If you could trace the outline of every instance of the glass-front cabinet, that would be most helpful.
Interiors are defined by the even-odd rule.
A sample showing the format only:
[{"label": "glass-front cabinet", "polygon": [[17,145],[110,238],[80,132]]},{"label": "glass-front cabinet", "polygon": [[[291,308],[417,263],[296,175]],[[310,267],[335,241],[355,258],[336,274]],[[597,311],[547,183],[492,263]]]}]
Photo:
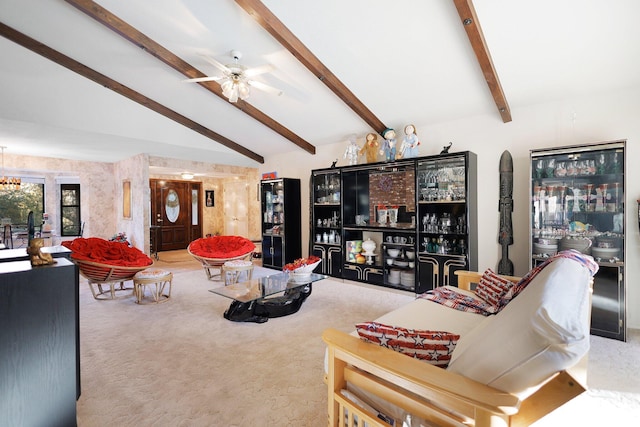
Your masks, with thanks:
[{"label": "glass-front cabinet", "polygon": [[537,265],[558,251],[574,249],[594,257],[600,267],[594,279],[591,330],[592,334],[626,341],[625,285],[624,274],[625,252],[625,140],[604,143],[548,149],[531,150],[531,202],[530,206],[531,222],[531,266]]},{"label": "glass-front cabinet", "polygon": [[477,162],[475,153],[465,152],[422,159],[417,162],[418,214],[419,221],[418,230],[420,282],[423,292],[439,286],[457,285],[456,270],[477,270],[477,206],[476,176]]},{"label": "glass-front cabinet", "polygon": [[318,170],[312,173],[310,195],[311,193],[311,208],[310,229],[312,233],[310,241],[312,242],[311,253],[322,260],[319,273],[341,278],[342,270],[342,232],[341,175],[340,170],[332,169]]},{"label": "glass-front cabinet", "polygon": [[361,281],[399,289],[415,291],[416,281],[415,259],[408,260],[415,255],[415,164],[413,160],[352,166],[343,168],[342,175],[343,179],[344,249],[343,278]]},{"label": "glass-front cabinet", "polygon": [[[477,269],[476,206],[476,193],[475,188],[476,160],[475,154],[467,152],[440,155],[316,170],[311,173],[311,252],[324,260],[322,272],[336,277],[419,293],[447,284],[458,285],[453,272],[458,269]],[[428,221],[435,221],[436,228],[426,228]]]},{"label": "glass-front cabinet", "polygon": [[301,228],[300,179],[282,178],[278,179],[261,181],[262,242],[262,248],[263,266],[269,268],[280,269],[287,263],[292,262],[296,259],[301,257],[301,244],[300,240]]}]

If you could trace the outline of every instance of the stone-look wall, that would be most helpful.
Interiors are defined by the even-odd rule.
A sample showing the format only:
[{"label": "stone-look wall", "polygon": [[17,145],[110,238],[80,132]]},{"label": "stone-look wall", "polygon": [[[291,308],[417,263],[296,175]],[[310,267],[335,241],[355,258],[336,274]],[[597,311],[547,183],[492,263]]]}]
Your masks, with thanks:
[{"label": "stone-look wall", "polygon": [[[176,179],[176,176],[170,176],[154,173],[154,167],[178,169],[195,174],[193,181],[202,182],[202,192],[201,196],[204,204],[205,190],[215,190],[215,206],[210,208],[203,207],[203,235],[216,233],[225,234],[225,183],[232,182],[244,182],[248,189],[248,209],[247,214],[248,218],[248,236],[243,236],[253,240],[261,239],[260,206],[257,189],[260,179],[257,168],[244,167],[227,165],[220,165],[176,159],[172,159],[150,156],[149,160],[150,170],[150,178],[163,179]],[[220,175],[220,178],[213,178],[206,175]]]},{"label": "stone-look wall", "polygon": [[[97,237],[108,239],[118,232],[125,232],[134,246],[149,254],[150,197],[149,178],[176,179],[176,176],[154,175],[150,174],[150,166],[155,166],[177,168],[197,174],[218,173],[230,176],[236,176],[247,183],[249,190],[248,220],[249,228],[248,238],[256,239],[260,238],[260,209],[256,190],[259,179],[257,169],[253,168],[211,164],[148,156],[144,153],[116,163],[92,162],[31,156],[18,156],[5,153],[5,167],[8,174],[27,177],[45,178],[45,210],[49,215],[49,221],[55,233],[59,235],[60,225],[60,183],[79,183],[81,187],[81,217],[85,225],[83,237]],[[203,233],[224,232],[224,183],[227,178],[210,178],[204,176],[197,180],[202,181],[202,189],[217,189],[215,208],[203,208]],[[123,183],[127,179],[131,184],[131,218],[123,218]],[[57,245],[63,240],[70,240],[74,237],[63,238],[55,237],[52,242]],[[204,190],[201,196],[204,204]]]},{"label": "stone-look wall", "polygon": [[[114,181],[116,195],[114,207],[115,220],[117,232],[125,232],[133,246],[149,253],[150,237],[149,239],[150,211],[149,170],[148,166],[149,162],[148,155],[140,154],[131,158],[118,162],[114,166]],[[130,205],[131,215],[129,219],[124,217],[124,181],[130,182]]]},{"label": "stone-look wall", "polygon": [[[84,237],[92,236],[104,238],[110,238],[116,231],[116,219],[112,212],[115,208],[116,192],[114,177],[114,164],[61,159],[31,156],[21,156],[9,155],[5,153],[5,166],[12,175],[28,177],[45,178],[45,210],[49,215],[49,221],[55,234],[60,234],[60,183],[81,183],[81,217],[85,224]],[[59,244],[61,240],[71,240],[72,237],[66,238],[54,237],[54,244]]]}]

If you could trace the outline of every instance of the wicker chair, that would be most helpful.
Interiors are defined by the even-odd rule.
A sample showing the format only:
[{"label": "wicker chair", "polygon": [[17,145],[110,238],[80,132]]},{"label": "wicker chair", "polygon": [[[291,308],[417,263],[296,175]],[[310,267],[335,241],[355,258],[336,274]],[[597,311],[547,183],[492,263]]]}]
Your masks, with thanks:
[{"label": "wicker chair", "polygon": [[[120,242],[116,242],[94,237],[86,238],[79,237],[71,241],[65,241],[61,244],[71,250],[71,259],[78,267],[80,274],[87,279],[95,299],[114,299],[116,290],[134,289],[124,287],[124,282],[132,279],[135,274],[152,266],[154,261],[138,249]],[[109,285],[109,291],[103,290],[103,285]],[[117,283],[121,286],[116,288]]]},{"label": "wicker chair", "polygon": [[[201,238],[195,240],[190,243],[187,249],[188,253],[201,263],[209,281],[219,277],[224,263],[228,261],[245,259],[250,261],[255,251],[255,244],[248,239],[240,236],[215,236],[211,237]],[[218,269],[217,273],[212,273],[212,269]]]},{"label": "wicker chair", "polygon": [[[116,290],[121,290],[134,289],[124,287],[124,282],[132,279],[135,274],[152,266],[151,265],[127,267],[125,266],[115,266],[91,261],[75,259],[74,263],[78,266],[80,274],[87,279],[93,295],[95,299],[114,299]],[[103,289],[103,285],[109,285],[109,293]],[[119,282],[119,289],[115,288]]]}]

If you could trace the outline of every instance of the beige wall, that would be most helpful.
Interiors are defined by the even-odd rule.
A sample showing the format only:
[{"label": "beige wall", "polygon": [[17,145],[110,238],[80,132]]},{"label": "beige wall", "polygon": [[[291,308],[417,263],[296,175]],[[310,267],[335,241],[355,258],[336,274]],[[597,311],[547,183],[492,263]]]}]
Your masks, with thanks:
[{"label": "beige wall", "polygon": [[[499,159],[504,150],[509,150],[513,158],[514,168],[514,210],[513,215],[514,243],[509,249],[509,257],[514,262],[516,274],[523,275],[529,268],[529,149],[582,144],[622,139],[627,139],[626,166],[626,260],[627,308],[628,326],[640,329],[640,262],[640,244],[636,200],[640,198],[640,119],[640,88],[626,88],[617,92],[563,100],[522,108],[512,108],[513,122],[504,124],[496,110],[483,115],[436,125],[420,122],[419,118],[409,116],[405,123],[387,123],[399,130],[407,123],[415,123],[421,142],[420,155],[437,154],[449,141],[454,142],[450,152],[470,150],[478,154],[479,225],[479,269],[496,268],[501,255],[501,248],[497,240],[499,228]],[[337,157],[339,166],[348,164],[342,156],[346,146],[343,141],[330,145],[318,146],[315,157],[299,149],[270,158],[260,167],[260,173],[277,171],[279,177],[301,178],[302,205],[307,207],[309,199],[309,178],[311,169],[329,167]],[[309,210],[303,209],[302,226],[303,254],[307,254],[309,246]],[[359,135],[358,143],[362,147],[364,134]]]}]

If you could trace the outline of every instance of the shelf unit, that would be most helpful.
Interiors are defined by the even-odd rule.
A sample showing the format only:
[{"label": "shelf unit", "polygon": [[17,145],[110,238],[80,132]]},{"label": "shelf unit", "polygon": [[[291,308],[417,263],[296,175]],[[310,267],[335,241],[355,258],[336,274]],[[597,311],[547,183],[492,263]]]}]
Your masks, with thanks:
[{"label": "shelf unit", "polygon": [[[323,273],[336,277],[421,293],[445,284],[458,285],[454,270],[477,268],[476,155],[470,152],[462,152],[400,160],[393,162],[382,162],[311,171],[311,253],[323,259]],[[422,218],[429,215],[462,217],[463,229],[422,229]],[[437,243],[446,241],[465,242],[451,249],[429,252],[420,242],[427,238],[435,238]],[[427,188],[442,192],[442,199],[429,200],[424,195]],[[368,239],[375,243],[375,253],[367,253],[362,246]],[[455,185],[446,178],[455,178]],[[447,194],[456,199],[447,201]]]},{"label": "shelf unit", "polygon": [[315,231],[311,239],[312,245],[310,253],[322,259],[319,273],[341,278],[342,272],[342,222],[341,171],[333,168],[313,171],[310,183],[311,204],[310,229]]},{"label": "shelf unit", "polygon": [[284,265],[301,257],[301,224],[300,179],[281,178],[279,179],[265,180],[261,181],[262,243],[262,254],[263,266],[268,268],[281,269]]},{"label": "shelf unit", "polygon": [[531,266],[538,265],[557,251],[574,248],[593,256],[599,265],[599,270],[594,279],[591,328],[591,334],[626,341],[626,289],[624,269],[625,261],[625,140],[585,145],[531,150],[530,184],[531,204],[530,245]]},{"label": "shelf unit", "polygon": [[473,152],[463,153],[424,159],[417,162],[419,228],[418,241],[420,245],[418,256],[420,263],[420,283],[432,277],[432,287],[422,287],[423,292],[438,286],[457,285],[456,270],[477,270],[477,255],[478,251],[477,232],[477,159]]}]

